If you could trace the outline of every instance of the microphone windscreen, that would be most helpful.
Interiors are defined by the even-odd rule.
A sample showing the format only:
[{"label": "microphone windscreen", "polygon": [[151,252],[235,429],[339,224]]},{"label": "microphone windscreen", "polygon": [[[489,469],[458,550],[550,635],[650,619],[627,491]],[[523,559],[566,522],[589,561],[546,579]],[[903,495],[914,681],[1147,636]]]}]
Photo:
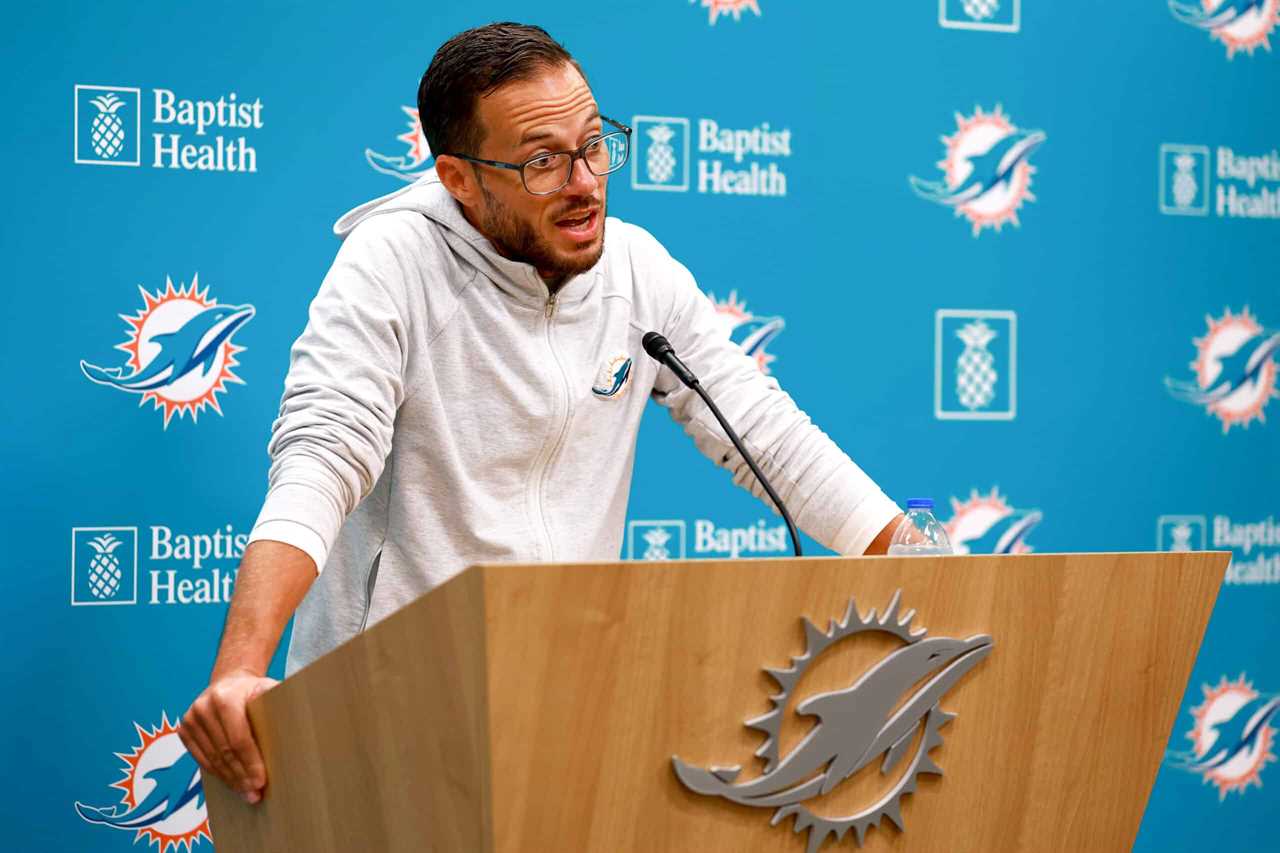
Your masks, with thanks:
[{"label": "microphone windscreen", "polygon": [[646,352],[655,360],[662,361],[667,354],[673,351],[672,347],[665,337],[656,331],[651,331],[644,334],[642,338],[642,344]]}]

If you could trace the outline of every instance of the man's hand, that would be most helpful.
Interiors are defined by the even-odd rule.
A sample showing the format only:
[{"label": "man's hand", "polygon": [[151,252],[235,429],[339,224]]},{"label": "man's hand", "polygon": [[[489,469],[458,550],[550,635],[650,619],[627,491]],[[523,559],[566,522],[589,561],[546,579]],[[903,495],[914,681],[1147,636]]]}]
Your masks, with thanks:
[{"label": "man's hand", "polygon": [[865,555],[884,555],[888,553],[888,549],[894,533],[901,522],[905,517],[903,514],[898,514],[877,536],[864,552]]},{"label": "man's hand", "polygon": [[278,681],[246,671],[237,671],[219,678],[197,697],[183,717],[177,734],[204,772],[212,772],[251,804],[260,802],[266,783],[265,765],[252,733],[247,713],[247,704]]},{"label": "man's hand", "polygon": [[267,782],[265,765],[251,729],[246,711],[247,703],[278,682],[264,676],[287,622],[317,576],[315,561],[300,549],[282,542],[262,540],[250,543],[242,558],[217,658],[209,684],[188,709],[179,728],[179,737],[205,773],[213,773],[251,804],[261,801]]}]

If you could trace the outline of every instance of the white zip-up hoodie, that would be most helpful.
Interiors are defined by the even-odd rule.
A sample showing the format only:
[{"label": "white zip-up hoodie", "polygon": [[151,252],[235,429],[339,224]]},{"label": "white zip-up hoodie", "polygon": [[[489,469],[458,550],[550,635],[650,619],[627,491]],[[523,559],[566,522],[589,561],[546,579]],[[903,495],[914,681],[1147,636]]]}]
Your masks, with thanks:
[{"label": "white zip-up hoodie", "polygon": [[270,442],[269,490],[249,540],[279,540],[306,551],[322,571],[297,611],[287,665],[290,674],[469,566],[480,562],[611,561],[619,557],[639,422],[651,395],[683,425],[701,451],[768,504],[767,497],[701,400],[644,353],[640,340],[646,331],[660,331],[705,385],[807,534],[840,553],[861,553],[900,510],[726,335],[712,304],[685,269],[647,231],[609,217],[603,255],[592,270],[569,279],[554,296],[532,266],[503,258],[469,222],[432,171],[410,186],[357,208],[340,219],[334,229],[345,240],[310,309],[309,324],[294,344],[279,415]]}]

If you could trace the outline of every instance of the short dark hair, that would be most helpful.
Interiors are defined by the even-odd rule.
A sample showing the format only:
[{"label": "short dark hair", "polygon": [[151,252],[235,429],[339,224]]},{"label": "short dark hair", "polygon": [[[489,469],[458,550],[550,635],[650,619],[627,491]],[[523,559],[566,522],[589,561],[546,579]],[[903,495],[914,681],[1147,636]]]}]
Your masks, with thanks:
[{"label": "short dark hair", "polygon": [[438,49],[423,76],[418,91],[418,109],[424,135],[434,155],[460,153],[475,156],[483,137],[483,129],[475,117],[477,100],[509,82],[528,79],[539,72],[568,63],[582,71],[569,52],[540,27],[510,22],[499,22],[471,29],[453,36]]}]

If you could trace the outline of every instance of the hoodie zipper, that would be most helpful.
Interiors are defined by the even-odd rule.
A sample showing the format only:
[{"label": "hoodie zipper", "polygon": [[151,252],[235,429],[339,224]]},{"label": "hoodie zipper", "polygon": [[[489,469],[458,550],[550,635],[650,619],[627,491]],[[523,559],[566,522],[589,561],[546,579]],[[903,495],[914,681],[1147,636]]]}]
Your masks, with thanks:
[{"label": "hoodie zipper", "polygon": [[548,561],[556,561],[556,552],[554,542],[547,519],[544,501],[544,494],[551,464],[563,443],[571,416],[571,395],[569,381],[552,339],[552,328],[557,305],[557,294],[550,291],[544,311],[546,342],[560,375],[563,390],[564,408],[563,418],[555,439],[536,476],[537,487],[536,500]]}]

